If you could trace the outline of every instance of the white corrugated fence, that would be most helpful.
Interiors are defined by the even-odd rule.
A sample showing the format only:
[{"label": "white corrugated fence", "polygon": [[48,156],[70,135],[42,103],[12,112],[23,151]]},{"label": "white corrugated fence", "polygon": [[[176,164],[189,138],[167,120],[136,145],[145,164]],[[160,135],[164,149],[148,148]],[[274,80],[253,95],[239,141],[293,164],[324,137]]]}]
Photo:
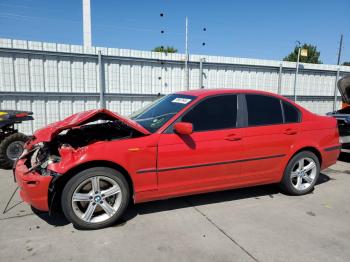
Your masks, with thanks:
[{"label": "white corrugated fence", "polygon": [[[35,121],[20,124],[21,131],[30,134],[35,130],[47,124],[61,119],[73,113],[89,109],[97,108],[101,106],[100,102],[102,97],[102,105],[123,115],[127,115],[161,95],[170,93],[185,89],[184,85],[185,73],[184,62],[185,54],[167,54],[136,50],[96,47],[87,48],[82,46],[7,39],[0,39],[0,109],[8,109],[29,110],[34,112]],[[228,57],[191,55],[189,65],[190,89],[199,89],[201,74],[204,88],[222,88],[255,89],[268,91],[292,97],[295,71],[295,63],[278,61]],[[297,89],[298,102],[312,111],[321,114],[332,111],[333,106],[336,77],[338,70],[340,76],[350,73],[350,67],[331,65],[300,64]],[[203,58],[203,71],[200,71],[200,62]]]}]

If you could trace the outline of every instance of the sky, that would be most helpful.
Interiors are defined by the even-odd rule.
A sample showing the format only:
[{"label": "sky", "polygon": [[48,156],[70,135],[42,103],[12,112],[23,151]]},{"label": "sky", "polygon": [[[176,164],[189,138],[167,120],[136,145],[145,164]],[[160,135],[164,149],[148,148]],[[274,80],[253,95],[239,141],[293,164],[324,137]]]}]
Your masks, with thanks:
[{"label": "sky", "polygon": [[[113,0],[91,0],[92,26],[92,41],[94,46],[101,46],[145,50],[150,50],[157,46],[173,46],[184,53],[185,39],[185,16],[189,18],[189,52],[193,54],[214,55],[280,60],[291,52],[297,41],[316,45],[321,54],[321,60],[327,64],[336,64],[340,35],[344,35],[342,55],[341,62],[350,61],[350,0],[283,0],[181,0]],[[82,25],[82,0],[0,0],[0,38],[7,38],[73,44],[82,44],[83,40]]]}]

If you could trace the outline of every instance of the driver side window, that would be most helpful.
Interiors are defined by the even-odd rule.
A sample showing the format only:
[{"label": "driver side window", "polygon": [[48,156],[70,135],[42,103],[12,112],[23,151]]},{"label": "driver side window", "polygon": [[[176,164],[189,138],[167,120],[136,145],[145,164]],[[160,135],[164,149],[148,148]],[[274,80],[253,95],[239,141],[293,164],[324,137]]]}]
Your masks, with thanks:
[{"label": "driver side window", "polygon": [[188,112],[182,117],[182,122],[188,122],[193,124],[193,132],[204,131],[217,130],[222,129],[235,128],[237,121],[237,95],[222,95],[208,98],[196,105]]}]

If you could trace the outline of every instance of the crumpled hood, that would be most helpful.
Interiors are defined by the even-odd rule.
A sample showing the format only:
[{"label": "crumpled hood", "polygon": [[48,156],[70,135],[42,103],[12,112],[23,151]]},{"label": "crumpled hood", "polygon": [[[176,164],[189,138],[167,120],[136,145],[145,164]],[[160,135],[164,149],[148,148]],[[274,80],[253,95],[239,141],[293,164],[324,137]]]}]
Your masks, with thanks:
[{"label": "crumpled hood", "polygon": [[38,130],[34,134],[34,143],[47,142],[51,141],[54,136],[55,136],[64,130],[74,127],[83,125],[89,122],[93,122],[99,120],[118,120],[133,129],[143,134],[148,135],[151,133],[136,122],[130,119],[121,116],[106,109],[97,109],[95,110],[91,110],[78,113],[72,115],[60,121],[50,124],[43,128]]},{"label": "crumpled hood", "polygon": [[344,103],[350,104],[350,75],[347,75],[340,79],[337,84],[339,91],[342,96],[342,99]]}]

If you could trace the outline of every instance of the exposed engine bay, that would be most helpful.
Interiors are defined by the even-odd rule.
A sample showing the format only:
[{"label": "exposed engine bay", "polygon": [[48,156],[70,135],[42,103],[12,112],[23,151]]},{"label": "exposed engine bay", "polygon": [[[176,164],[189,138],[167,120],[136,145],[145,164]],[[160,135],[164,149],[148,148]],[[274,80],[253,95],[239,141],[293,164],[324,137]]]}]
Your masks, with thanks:
[{"label": "exposed engine bay", "polygon": [[26,159],[25,163],[29,170],[30,171],[34,170],[38,172],[42,175],[50,175],[50,171],[46,170],[48,165],[55,162],[59,162],[61,158],[60,149],[64,148],[77,149],[101,141],[111,141],[124,139],[128,139],[141,136],[142,134],[119,120],[111,120],[100,122],[101,120],[79,126],[76,126],[62,131],[58,134],[49,142],[42,142],[35,145],[30,150],[26,150],[21,157]]},{"label": "exposed engine bay", "polygon": [[343,148],[347,149],[350,148],[350,106],[344,108],[334,112],[328,113],[328,115],[332,116],[337,119],[337,123],[340,137],[340,141],[342,144]]},{"label": "exposed engine bay", "polygon": [[343,148],[350,148],[350,105],[349,107],[350,101],[350,75],[346,75],[340,79],[337,84],[338,90],[342,97],[343,107],[342,109],[335,111],[327,113],[327,115],[331,116],[337,119],[337,122],[339,131],[340,139],[340,144],[341,142]]},{"label": "exposed engine bay", "polygon": [[116,121],[109,121],[102,123],[89,124],[63,131],[63,132],[56,136],[52,142],[51,141],[52,146],[59,147],[64,144],[69,145],[74,148],[82,147],[98,141],[110,141],[118,139],[129,138],[139,135],[140,134],[135,134],[135,131],[119,121],[115,120]]}]

